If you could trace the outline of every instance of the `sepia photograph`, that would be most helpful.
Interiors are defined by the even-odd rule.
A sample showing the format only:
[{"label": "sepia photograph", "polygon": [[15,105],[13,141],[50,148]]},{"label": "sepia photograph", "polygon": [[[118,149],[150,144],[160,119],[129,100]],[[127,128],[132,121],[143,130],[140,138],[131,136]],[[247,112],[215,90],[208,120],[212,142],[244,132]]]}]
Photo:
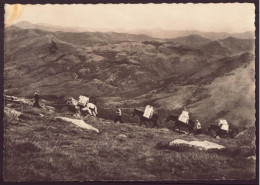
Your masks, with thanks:
[{"label": "sepia photograph", "polygon": [[112,181],[168,181],[172,182],[191,181],[250,181],[257,179],[258,153],[256,144],[258,129],[256,115],[256,49],[256,5],[252,3],[195,3],[101,4],[4,4],[4,92],[3,179],[7,182]]}]

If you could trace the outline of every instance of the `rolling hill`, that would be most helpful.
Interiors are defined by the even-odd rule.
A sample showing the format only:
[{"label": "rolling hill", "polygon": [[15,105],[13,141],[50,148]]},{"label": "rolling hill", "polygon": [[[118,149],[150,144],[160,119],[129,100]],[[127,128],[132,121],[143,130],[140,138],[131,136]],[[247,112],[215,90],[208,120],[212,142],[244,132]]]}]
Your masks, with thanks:
[{"label": "rolling hill", "polygon": [[55,100],[61,99],[65,101],[70,96],[76,98],[80,95],[90,96],[101,110],[101,116],[107,116],[111,114],[115,105],[119,105],[125,109],[125,117],[131,122],[137,121],[129,115],[134,107],[142,109],[148,103],[154,106],[157,112],[164,118],[168,114],[178,114],[183,107],[187,106],[192,115],[202,121],[204,128],[220,117],[227,119],[234,125],[238,127],[247,127],[255,124],[255,111],[254,107],[255,101],[255,82],[254,39],[241,39],[230,37],[225,39],[212,41],[197,35],[192,35],[169,40],[156,38],[145,35],[138,35],[123,33],[84,32],[80,33],[57,31],[53,32],[33,27],[19,28],[15,25],[5,29],[5,94],[27,97],[31,97],[34,91],[38,90],[43,97],[51,97]]},{"label": "rolling hill", "polygon": [[[255,128],[251,127],[245,130],[234,139],[215,139],[205,134],[195,135],[180,134],[164,128],[156,129],[141,127],[135,124],[128,123],[116,124],[111,121],[98,118],[88,117],[83,118],[86,123],[99,130],[99,133],[75,125],[70,122],[65,121],[59,118],[61,117],[83,122],[66,111],[60,111],[56,109],[39,109],[28,104],[30,100],[20,102],[14,101],[9,101],[6,99],[5,103],[4,130],[5,128],[4,141],[4,180],[8,182],[15,181],[23,182],[70,181],[162,181],[195,180],[254,180],[257,176],[255,155]],[[169,142],[181,140],[193,142],[203,142],[217,144],[225,147],[220,150],[191,147],[177,146],[169,147]],[[46,101],[42,102],[46,106]]]},{"label": "rolling hill", "polygon": [[183,37],[191,35],[200,35],[200,36],[211,40],[215,40],[224,39],[228,37],[234,37],[240,39],[255,39],[255,35],[253,31],[249,31],[240,33],[236,33],[218,32],[204,32],[196,30],[166,30],[158,28],[159,29],[150,29],[152,30],[147,29],[133,30],[130,32],[134,34],[138,34],[142,33],[148,35],[152,37],[170,39],[170,38],[174,38]]},{"label": "rolling hill", "polygon": [[229,37],[234,37],[240,39],[255,39],[255,35],[254,31],[250,31],[239,33],[216,32],[204,32],[196,30],[166,30],[158,28],[152,29],[137,29],[133,30],[121,29],[109,29],[105,28],[99,29],[95,28],[73,27],[67,27],[59,26],[48,24],[33,24],[27,21],[22,21],[17,23],[14,25],[22,29],[38,29],[46,31],[57,32],[72,32],[76,33],[83,32],[109,32],[126,33],[130,33],[136,35],[142,35],[144,34],[154,38],[170,39],[175,38],[182,37],[186,37],[192,35],[198,35],[204,38],[206,38],[212,40],[216,40],[225,39]]},{"label": "rolling hill", "polygon": [[209,39],[204,38],[199,35],[191,35],[183,37],[178,37],[174,39],[168,39],[180,45],[190,46],[193,47],[197,47],[202,46],[211,42],[211,40]]}]

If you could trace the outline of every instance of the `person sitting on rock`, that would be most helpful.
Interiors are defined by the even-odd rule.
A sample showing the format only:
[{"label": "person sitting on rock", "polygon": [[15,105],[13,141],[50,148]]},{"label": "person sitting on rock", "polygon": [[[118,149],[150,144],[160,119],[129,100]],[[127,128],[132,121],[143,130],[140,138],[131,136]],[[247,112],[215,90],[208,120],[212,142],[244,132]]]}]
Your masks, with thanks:
[{"label": "person sitting on rock", "polygon": [[38,92],[36,90],[34,93],[34,101],[35,99],[33,106],[34,107],[41,107],[39,104],[39,98],[40,100]]}]

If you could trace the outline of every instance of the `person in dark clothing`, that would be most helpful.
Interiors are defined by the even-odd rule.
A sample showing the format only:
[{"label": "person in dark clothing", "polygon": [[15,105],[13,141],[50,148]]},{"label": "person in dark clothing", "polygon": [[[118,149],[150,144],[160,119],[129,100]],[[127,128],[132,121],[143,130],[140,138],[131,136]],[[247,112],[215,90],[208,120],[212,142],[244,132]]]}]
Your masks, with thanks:
[{"label": "person in dark clothing", "polygon": [[39,95],[37,91],[36,90],[34,94],[36,95],[34,97],[35,101],[33,105],[33,107],[41,107],[39,104]]},{"label": "person in dark clothing", "polygon": [[122,116],[122,112],[120,108],[118,107],[120,106],[116,106],[116,113],[117,115],[114,120],[115,123],[119,121],[121,123],[123,123],[121,116]]},{"label": "person in dark clothing", "polygon": [[195,135],[197,135],[201,134],[201,124],[198,119],[195,121]]}]

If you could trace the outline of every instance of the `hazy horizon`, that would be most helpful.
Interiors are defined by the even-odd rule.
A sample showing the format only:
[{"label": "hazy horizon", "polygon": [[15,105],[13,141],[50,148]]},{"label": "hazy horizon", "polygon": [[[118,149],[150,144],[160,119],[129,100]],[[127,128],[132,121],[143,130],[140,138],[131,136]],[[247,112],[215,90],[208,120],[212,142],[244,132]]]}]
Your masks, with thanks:
[{"label": "hazy horizon", "polygon": [[[29,21],[25,21],[25,20],[23,21],[16,22],[13,24],[7,26],[10,26],[24,22],[26,22],[34,25],[45,26],[49,26],[65,28],[75,28],[82,29],[82,32],[86,31],[88,28],[91,32],[92,29],[97,31],[98,32],[102,32],[102,30],[114,32],[121,31],[126,31],[124,32],[131,31],[140,31],[145,30],[149,31],[154,30],[173,31],[187,31],[187,32],[191,31],[206,32],[210,32],[215,33],[213,32],[220,33],[222,32],[210,31],[204,31],[191,29],[189,30],[186,29],[186,30],[169,29],[163,29],[158,27],[156,28],[152,28],[148,29],[144,28],[138,28],[131,30],[125,29],[121,28],[123,29],[101,28],[93,28],[89,27],[71,26],[63,26],[57,25],[46,23],[32,23]],[[246,31],[240,32],[235,32],[229,33],[231,32],[227,32],[221,31],[224,33],[234,34],[237,33],[253,32],[256,30],[250,30]],[[78,31],[80,32],[79,29]]]},{"label": "hazy horizon", "polygon": [[160,29],[164,30],[189,31],[214,32],[240,33],[244,32],[255,31],[255,27],[254,23],[255,19],[255,8],[253,3],[232,3],[210,4],[195,4],[189,3],[187,4],[99,4],[95,5],[91,4],[84,5],[80,4],[64,5],[22,5],[18,4],[14,5],[5,5],[6,14],[5,17],[5,22],[6,26],[12,25],[22,21],[27,21],[33,24],[42,24],[57,26],[68,27],[87,28],[98,31],[103,29],[111,31],[151,30]]}]

